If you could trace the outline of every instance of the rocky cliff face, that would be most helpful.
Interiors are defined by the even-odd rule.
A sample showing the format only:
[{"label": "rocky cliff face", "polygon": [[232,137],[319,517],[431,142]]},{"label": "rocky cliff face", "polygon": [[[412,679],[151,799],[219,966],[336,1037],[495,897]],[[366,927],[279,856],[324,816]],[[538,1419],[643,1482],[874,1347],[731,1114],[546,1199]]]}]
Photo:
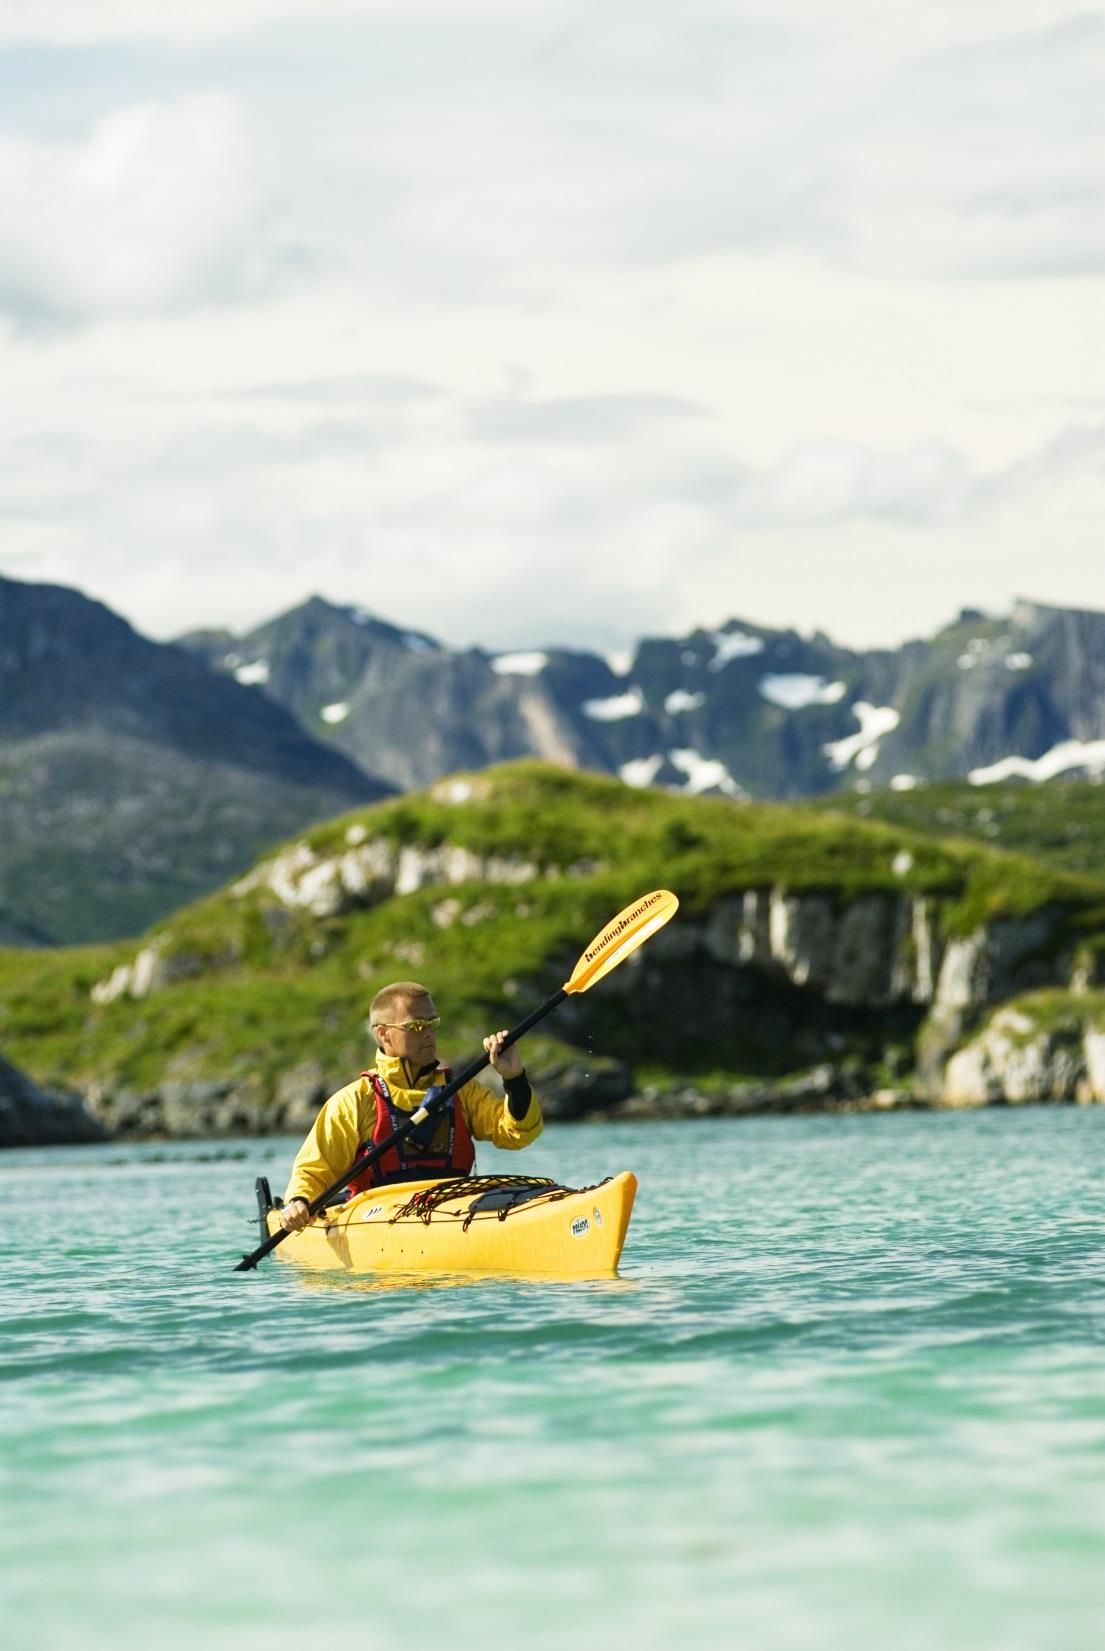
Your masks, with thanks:
[{"label": "rocky cliff face", "polygon": [[105,1139],[105,1131],[100,1122],[90,1114],[79,1097],[51,1093],[40,1088],[0,1056],[0,1147],[74,1144]]},{"label": "rocky cliff face", "polygon": [[[726,970],[794,988],[790,1022],[781,1029],[796,1053],[832,1063],[849,1025],[848,1012],[862,1011],[869,1029],[868,1055],[899,1061],[903,1037],[913,1045],[913,1069],[899,1072],[902,1097],[932,1105],[963,1105],[1026,1099],[1105,1099],[1105,1039],[1087,1027],[1045,1032],[1026,1022],[991,1017],[996,1007],[1025,993],[1080,984],[1080,966],[1065,936],[1065,911],[1057,904],[1017,918],[999,918],[964,936],[944,936],[938,902],[909,895],[866,895],[844,902],[823,894],[761,889],[723,900],[709,912],[657,937],[640,968],[656,970],[669,960],[674,975],[705,960]],[[710,1003],[732,1001],[723,977],[713,976]],[[853,1081],[842,1086],[855,1097],[874,1086],[852,1067]],[[632,960],[610,988],[634,992]],[[678,984],[665,979],[656,1000],[678,994]],[[1022,1036],[1012,1040],[1006,1034],[1016,1025]],[[810,1040],[814,1028],[821,1047]]]},{"label": "rocky cliff face", "polygon": [[[183,638],[183,645],[201,655],[209,664],[289,709],[312,737],[339,749],[364,770],[405,791],[462,768],[480,768],[530,754],[575,767],[583,754],[554,697],[534,685],[531,658],[507,661],[508,669],[479,649],[453,650],[420,633],[398,629],[359,609],[339,607],[317,598],[239,638],[205,635]],[[604,662],[594,659],[590,673],[594,692],[608,691],[614,677]]]}]

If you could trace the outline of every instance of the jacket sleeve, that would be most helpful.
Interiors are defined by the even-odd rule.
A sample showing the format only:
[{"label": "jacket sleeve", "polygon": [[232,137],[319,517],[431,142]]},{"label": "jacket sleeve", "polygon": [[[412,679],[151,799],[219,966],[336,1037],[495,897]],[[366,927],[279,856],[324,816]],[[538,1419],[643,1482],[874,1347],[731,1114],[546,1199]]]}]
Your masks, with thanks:
[{"label": "jacket sleeve", "polygon": [[313,1126],[296,1155],[285,1195],[285,1203],[299,1196],[310,1202],[349,1168],[363,1139],[362,1084],[355,1083],[336,1093],[324,1103]]},{"label": "jacket sleeve", "polygon": [[474,1080],[460,1090],[459,1097],[469,1131],[474,1139],[488,1141],[501,1149],[516,1150],[529,1146],[543,1131],[543,1118],[538,1095],[533,1092],[526,1112],[521,1120],[515,1120],[511,1114],[506,1099]]}]

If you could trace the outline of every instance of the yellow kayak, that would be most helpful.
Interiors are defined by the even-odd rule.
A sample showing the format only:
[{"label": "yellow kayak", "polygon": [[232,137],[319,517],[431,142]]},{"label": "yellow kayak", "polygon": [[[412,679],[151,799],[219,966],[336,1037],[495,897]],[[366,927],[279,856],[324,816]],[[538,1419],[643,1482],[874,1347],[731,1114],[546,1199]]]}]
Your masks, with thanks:
[{"label": "yellow kayak", "polygon": [[[398,1183],[374,1188],[320,1212],[306,1228],[285,1238],[273,1254],[311,1268],[360,1273],[463,1272],[553,1276],[564,1280],[612,1275],[621,1254],[637,1188],[636,1176],[624,1171],[598,1185],[580,1191],[534,1177],[496,1176]],[[265,1237],[280,1230],[279,1215],[258,1184],[262,1233]]]}]

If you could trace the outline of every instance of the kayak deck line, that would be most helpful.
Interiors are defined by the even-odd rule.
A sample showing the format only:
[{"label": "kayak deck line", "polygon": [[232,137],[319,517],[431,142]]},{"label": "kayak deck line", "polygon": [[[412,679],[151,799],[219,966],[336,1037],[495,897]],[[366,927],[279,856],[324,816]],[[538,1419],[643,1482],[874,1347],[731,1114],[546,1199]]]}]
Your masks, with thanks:
[{"label": "kayak deck line", "polygon": [[[549,1178],[500,1175],[482,1177],[464,1177],[438,1182],[419,1191],[389,1219],[392,1223],[412,1215],[428,1224],[443,1205],[457,1199],[470,1197],[473,1190],[478,1190],[463,1218],[462,1230],[466,1230],[473,1220],[492,1215],[502,1222],[521,1205],[541,1198],[556,1202],[576,1193],[595,1192],[611,1178],[585,1188],[571,1189]],[[447,1215],[454,1217],[457,1212],[449,1211]]]},{"label": "kayak deck line", "polygon": [[[399,1271],[474,1271],[575,1278],[609,1276],[617,1269],[637,1189],[636,1176],[625,1170],[593,1186],[577,1189],[544,1178],[496,1175],[397,1183],[371,1188],[338,1205],[327,1206],[300,1232],[289,1234],[278,1251],[286,1259],[308,1267],[359,1273]],[[265,1235],[280,1231],[279,1208],[268,1193],[267,1183],[258,1182],[259,1213]]]}]

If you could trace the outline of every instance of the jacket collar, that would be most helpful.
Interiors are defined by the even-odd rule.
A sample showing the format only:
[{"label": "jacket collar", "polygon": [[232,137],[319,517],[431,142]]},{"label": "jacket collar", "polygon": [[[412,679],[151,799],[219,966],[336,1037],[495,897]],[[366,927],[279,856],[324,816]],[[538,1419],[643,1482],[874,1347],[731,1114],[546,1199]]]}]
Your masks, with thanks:
[{"label": "jacket collar", "polygon": [[417,1071],[413,1070],[403,1059],[378,1050],[375,1063],[376,1070],[391,1090],[395,1088],[410,1090],[427,1088],[437,1068],[436,1064]]}]

